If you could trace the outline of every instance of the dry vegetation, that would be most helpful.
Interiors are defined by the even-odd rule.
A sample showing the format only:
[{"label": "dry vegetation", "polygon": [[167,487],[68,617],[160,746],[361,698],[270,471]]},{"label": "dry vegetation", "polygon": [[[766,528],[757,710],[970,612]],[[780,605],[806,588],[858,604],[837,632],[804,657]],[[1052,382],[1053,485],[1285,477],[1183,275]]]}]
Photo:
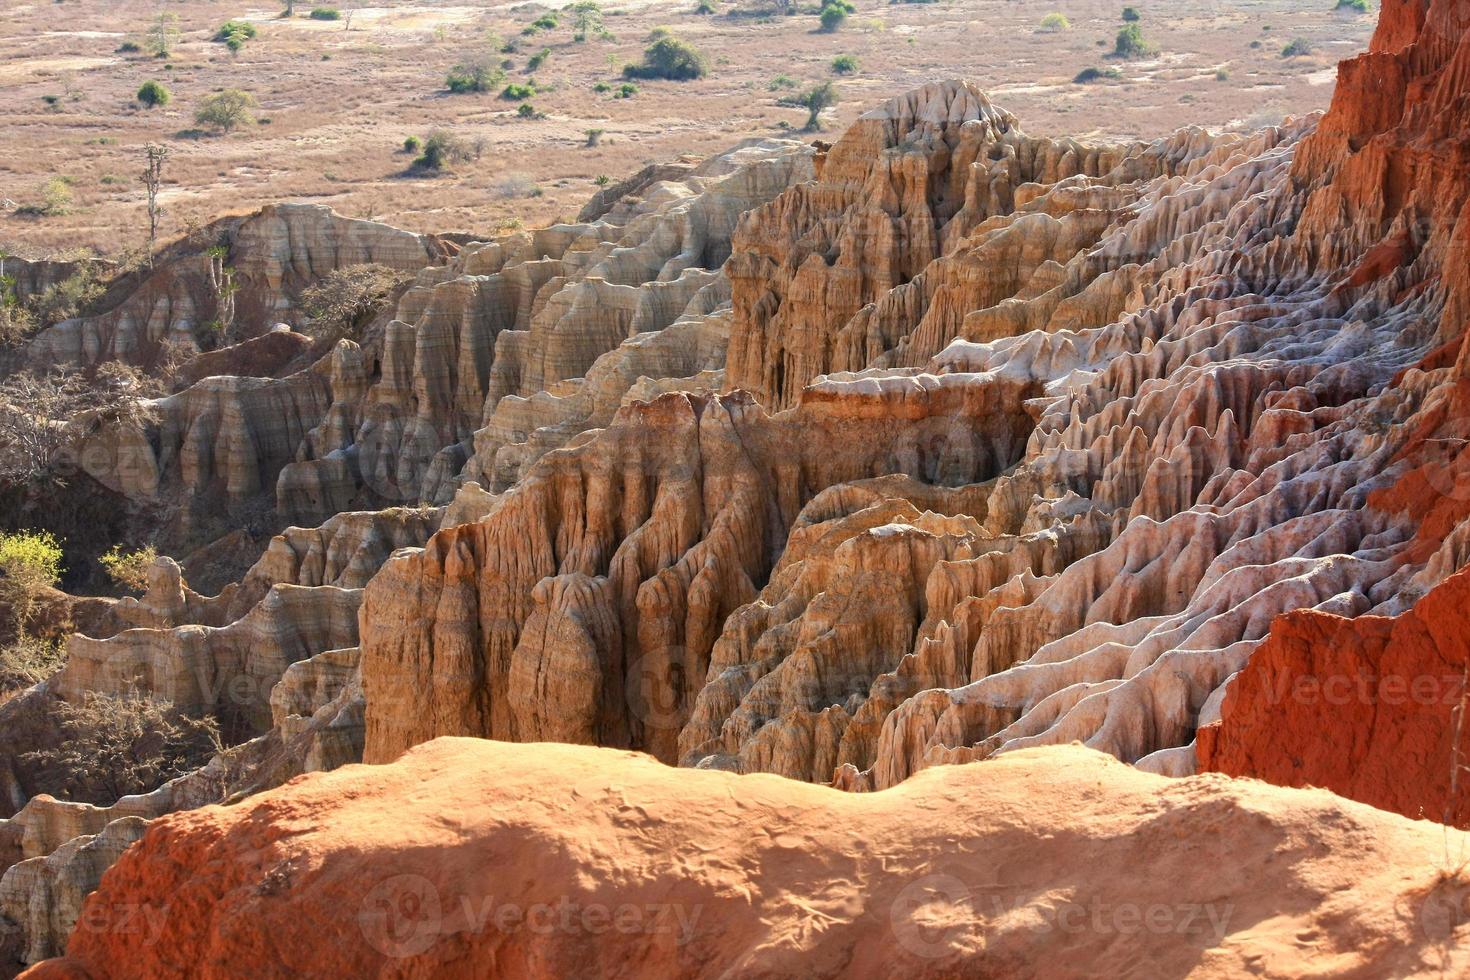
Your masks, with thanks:
[{"label": "dry vegetation", "polygon": [[[943,0],[934,4],[859,0],[833,30],[823,31],[817,4],[770,0],[606,0],[598,29],[576,41],[578,17],[561,9],[555,27],[522,33],[560,3],[346,2],[336,20],[313,19],[303,3],[289,20],[269,0],[176,0],[167,5],[178,31],[165,58],[148,53],[161,31],[156,0],[11,2],[0,22],[0,84],[6,92],[0,178],[0,243],[31,253],[85,245],[110,253],[147,241],[142,149],[149,141],[170,145],[160,236],[172,238],[194,222],[280,200],[315,199],[346,213],[419,229],[487,234],[514,223],[539,224],[574,215],[602,176],[619,176],[653,160],[708,153],[741,138],[800,130],[807,116],[778,77],[804,92],[833,77],[835,58],[850,54],[858,67],[841,78],[841,103],[823,119],[830,132],[889,95],[935,77],[973,76],[1036,132],[1155,136],[1190,122],[1216,126],[1255,124],[1326,106],[1337,59],[1364,45],[1374,17],[1334,10],[1332,0],[1190,0],[1136,4],[1143,34],[1158,56],[1110,61],[1122,20],[1123,3],[1014,0]],[[683,82],[624,78],[659,25],[692,42],[710,61],[705,78]],[[238,88],[258,102],[254,118],[221,135],[195,119],[208,98]],[[417,166],[404,140],[449,131],[468,151],[441,172]],[[499,86],[488,92],[453,94],[445,87],[451,68],[483,64]],[[145,108],[137,95],[149,80],[167,88],[168,102]],[[1312,53],[1284,58],[1283,47],[1299,37]],[[1072,81],[1087,68],[1106,69],[1092,85]],[[528,98],[502,98],[505,86],[528,86]],[[758,14],[782,5],[799,11],[791,16]]]}]

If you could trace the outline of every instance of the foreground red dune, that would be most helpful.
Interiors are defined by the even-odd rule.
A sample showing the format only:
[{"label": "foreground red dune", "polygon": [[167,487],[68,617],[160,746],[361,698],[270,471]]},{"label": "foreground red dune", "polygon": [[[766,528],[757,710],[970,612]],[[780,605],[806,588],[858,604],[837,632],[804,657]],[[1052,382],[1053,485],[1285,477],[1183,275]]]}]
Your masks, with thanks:
[{"label": "foreground red dune", "polygon": [[414,749],[396,764],[308,776],[246,802],[164,817],[113,868],[87,902],[65,958],[36,966],[26,977],[339,976],[1182,976],[1393,976],[1459,974],[1467,967],[1465,912],[1470,879],[1444,875],[1445,854],[1457,865],[1470,856],[1467,835],[1384,813],[1329,795],[1210,775],[1178,780],[1155,777],[1078,746],[1010,752],[987,764],[933,768],[884,793],[849,794],[769,776],[672,769],[637,754],[584,747],[441,739]]}]

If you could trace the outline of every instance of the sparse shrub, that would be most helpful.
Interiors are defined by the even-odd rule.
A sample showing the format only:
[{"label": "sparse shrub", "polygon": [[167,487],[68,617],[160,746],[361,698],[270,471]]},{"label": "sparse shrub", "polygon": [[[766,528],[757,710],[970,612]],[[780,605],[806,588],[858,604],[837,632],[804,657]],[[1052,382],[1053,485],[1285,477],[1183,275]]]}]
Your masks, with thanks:
[{"label": "sparse shrub", "polygon": [[505,81],[505,72],[485,58],[475,58],[457,64],[451,68],[446,77],[446,88],[453,93],[462,94],[491,92]]},{"label": "sparse shrub", "polygon": [[5,604],[11,622],[17,634],[22,633],[29,622],[36,603],[45,592],[55,587],[60,577],[63,554],[55,535],[42,531],[18,531],[13,533],[0,532],[0,603]]},{"label": "sparse shrub", "polygon": [[1051,33],[1055,33],[1069,30],[1071,26],[1069,20],[1061,13],[1054,12],[1048,14],[1042,18],[1040,27],[1043,32]]},{"label": "sparse shrub", "polygon": [[1216,80],[1222,82],[1230,80],[1230,74],[1228,70],[1224,68],[1220,68],[1216,70],[1215,75]]},{"label": "sparse shrub", "polygon": [[317,339],[333,342],[344,337],[356,338],[375,316],[390,304],[399,290],[413,278],[411,274],[380,265],[368,263],[342,267],[329,273],[302,293],[302,308],[309,318],[305,333]]},{"label": "sparse shrub", "polygon": [[43,325],[48,326],[76,316],[86,311],[105,291],[104,286],[98,279],[90,264],[84,264],[72,275],[48,287],[30,301],[32,309]]},{"label": "sparse shrub", "polygon": [[1128,59],[1149,57],[1158,53],[1158,47],[1145,40],[1139,27],[1135,22],[1125,26],[1118,32],[1115,43],[1114,56]]},{"label": "sparse shrub", "polygon": [[1337,0],[1335,9],[1340,11],[1345,10],[1358,14],[1368,13],[1371,9],[1371,4],[1370,0]]},{"label": "sparse shrub", "polygon": [[146,591],[148,569],[159,556],[156,547],[150,545],[131,551],[124,550],[121,545],[115,545],[100,557],[99,561],[112,581],[123,588],[140,592]]},{"label": "sparse shrub", "polygon": [[612,36],[603,23],[601,5],[594,0],[579,0],[569,8],[573,19],[573,40],[579,43],[584,42],[590,37],[608,38]]},{"label": "sparse shrub", "polygon": [[42,185],[40,202],[25,205],[17,209],[17,213],[40,217],[57,217],[69,214],[73,211],[73,196],[71,191],[69,178],[62,176],[53,176]]},{"label": "sparse shrub", "polygon": [[605,130],[601,128],[590,128],[585,131],[586,142],[585,145],[590,148],[598,146]]},{"label": "sparse shrub", "polygon": [[691,45],[664,29],[654,31],[654,38],[644,51],[643,61],[639,64],[631,64],[624,67],[623,74],[628,79],[663,79],[683,81],[704,77],[709,72],[709,62],[705,55]]},{"label": "sparse shrub", "polygon": [[693,12],[696,15],[715,15],[718,11],[717,5],[711,0],[699,0]]},{"label": "sparse shrub", "polygon": [[206,98],[196,112],[195,120],[199,125],[209,127],[221,133],[228,133],[239,127],[251,125],[255,122],[253,110],[259,106],[254,96],[242,90],[227,88]]},{"label": "sparse shrub", "polygon": [[527,119],[532,119],[543,118],[543,114],[538,111],[530,102],[523,102],[517,108],[517,114],[520,118]]},{"label": "sparse shrub", "polygon": [[61,668],[65,662],[64,650],[59,642],[22,634],[8,646],[0,649],[0,702],[17,691],[41,682]]},{"label": "sparse shrub", "polygon": [[1141,16],[1136,7],[1130,6],[1124,6],[1122,13],[1122,21],[1131,23],[1141,21]]},{"label": "sparse shrub", "polygon": [[528,72],[534,72],[540,69],[545,63],[551,54],[550,48],[544,48],[528,59],[526,68]]},{"label": "sparse shrub", "polygon": [[136,94],[137,101],[146,107],[153,108],[167,105],[171,99],[171,92],[159,82],[150,80],[146,82],[141,86]]},{"label": "sparse shrub", "polygon": [[510,83],[502,90],[500,97],[507,100],[520,101],[528,99],[537,94],[534,86],[528,84]]},{"label": "sparse shrub", "polygon": [[422,153],[414,162],[415,168],[426,171],[439,172],[452,163],[459,162],[469,159],[470,152],[463,142],[446,130],[435,130],[424,140]]},{"label": "sparse shrub", "polygon": [[132,40],[125,40],[115,49],[115,53],[126,54],[141,53],[143,49],[139,42]]},{"label": "sparse shrub", "polygon": [[78,701],[59,702],[56,709],[62,736],[57,746],[23,754],[21,758],[27,766],[45,772],[52,794],[75,802],[110,803],[124,796],[148,792],[175,778],[198,769],[222,749],[219,724],[213,718],[195,718],[166,701],[135,693],[116,695],[87,692]]},{"label": "sparse shrub", "polygon": [[525,173],[513,172],[501,176],[492,186],[492,190],[499,196],[503,198],[519,198],[539,195],[539,189],[532,178]]},{"label": "sparse shrub", "polygon": [[405,138],[402,146],[405,153],[414,154],[419,153],[422,147],[422,140],[417,136],[412,135]]},{"label": "sparse shrub", "polygon": [[1111,67],[1104,69],[1089,67],[1081,71],[1074,77],[1073,82],[1077,84],[1085,84],[1097,81],[1116,79],[1122,77],[1122,73],[1117,67]]},{"label": "sparse shrub", "polygon": [[611,178],[604,174],[601,174],[594,178],[593,183],[599,187],[604,187],[611,182]]},{"label": "sparse shrub", "polygon": [[854,74],[858,70],[859,64],[858,59],[854,56],[845,54],[835,57],[831,63],[831,69],[835,74],[844,75]]},{"label": "sparse shrub", "polygon": [[825,82],[809,90],[800,97],[799,104],[807,109],[809,115],[805,127],[809,131],[816,131],[821,129],[820,114],[828,108],[836,105],[839,100],[839,93],[835,85],[830,82]]},{"label": "sparse shrub", "polygon": [[1298,37],[1289,42],[1281,51],[1282,58],[1288,58],[1311,55],[1314,49],[1310,43],[1306,39]]},{"label": "sparse shrub", "polygon": [[342,15],[339,9],[332,7],[315,7],[310,11],[308,15],[310,19],[321,21],[336,21],[341,19]]},{"label": "sparse shrub", "polygon": [[143,47],[146,52],[157,58],[165,58],[170,55],[181,34],[178,25],[180,20],[175,13],[165,12],[158,15],[150,24],[144,34]]},{"label": "sparse shrub", "polygon": [[776,91],[784,89],[790,90],[798,87],[798,82],[794,79],[784,74],[780,74],[771,79],[767,87],[769,91]]},{"label": "sparse shrub", "polygon": [[613,86],[605,81],[599,81],[593,85],[592,89],[595,93],[602,94],[612,91]]},{"label": "sparse shrub", "polygon": [[627,99],[632,98],[638,94],[639,90],[635,84],[629,83],[623,83],[614,94],[614,99]]},{"label": "sparse shrub", "polygon": [[1250,41],[1249,47],[1253,49],[1259,49],[1263,47],[1263,43],[1258,39]]},{"label": "sparse shrub", "polygon": [[555,30],[559,23],[558,15],[554,12],[550,12],[536,19],[520,32],[525,36],[532,36],[540,32]]}]

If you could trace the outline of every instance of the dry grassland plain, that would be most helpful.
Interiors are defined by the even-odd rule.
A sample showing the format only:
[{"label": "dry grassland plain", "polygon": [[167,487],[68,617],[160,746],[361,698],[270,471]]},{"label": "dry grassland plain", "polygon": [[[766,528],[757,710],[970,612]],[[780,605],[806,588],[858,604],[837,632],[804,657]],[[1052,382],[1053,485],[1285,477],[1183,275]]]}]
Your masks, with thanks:
[{"label": "dry grassland plain", "polygon": [[[793,16],[760,16],[766,0],[714,3],[715,14],[696,13],[697,0],[608,0],[602,7],[608,36],[574,40],[571,13],[562,9],[557,27],[525,36],[528,25],[566,3],[343,2],[339,20],[313,19],[302,1],[291,19],[265,0],[4,0],[0,24],[0,247],[30,257],[83,248],[114,255],[147,239],[141,149],[150,141],[170,145],[161,234],[165,239],[216,217],[283,201],[311,201],[415,230],[490,234],[572,218],[603,178],[616,179],[647,163],[705,155],[745,138],[798,132],[807,113],[780,103],[822,81],[836,81],[842,101],[822,119],[836,133],[863,111],[912,86],[951,75],[974,78],[1033,133],[1101,137],[1156,137],[1184,125],[1251,128],[1328,105],[1338,60],[1365,46],[1375,17],[1334,9],[1334,0],[1142,0],[1137,23],[1158,54],[1132,60],[1110,59],[1124,6],[1113,0],[944,0],[932,4],[861,0],[840,29],[823,33],[810,3]],[[636,94],[620,99],[623,65],[639,59],[651,30],[664,25],[708,55],[711,72],[695,82],[638,81]],[[451,94],[444,83],[451,66],[477,58],[504,65],[505,83],[535,84],[532,119],[499,93]],[[201,135],[194,116],[202,100],[226,87],[246,90],[259,102],[258,123],[224,135]],[[437,177],[412,172],[403,141],[449,129],[476,154]],[[130,50],[161,14],[176,16],[179,35],[168,57]],[[57,177],[65,179],[71,205],[48,217],[29,214]],[[258,33],[236,51],[211,37],[226,20],[249,21]],[[172,94],[166,107],[144,108],[135,95],[151,79]],[[1091,83],[1073,81],[1088,67],[1117,72]],[[855,71],[838,76],[832,62],[844,54],[856,60]],[[1289,57],[1282,52],[1295,39],[1305,40],[1309,53]]]}]

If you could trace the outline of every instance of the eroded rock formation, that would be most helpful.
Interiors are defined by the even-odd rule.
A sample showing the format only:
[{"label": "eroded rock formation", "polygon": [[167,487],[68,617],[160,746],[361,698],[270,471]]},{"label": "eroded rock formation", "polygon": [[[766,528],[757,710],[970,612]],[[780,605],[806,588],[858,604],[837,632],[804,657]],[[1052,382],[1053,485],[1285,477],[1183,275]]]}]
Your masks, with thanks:
[{"label": "eroded rock formation", "polygon": [[[1467,315],[1470,277],[1470,46],[1463,1],[1387,0],[1370,52],[1343,63],[1331,111],[1243,136],[1193,129],[1150,143],[1103,145],[1032,136],[969,82],[933,83],[872,111],[832,146],[756,140],[705,162],[652,167],[590,203],[579,222],[438,251],[389,314],[307,366],[295,354],[254,378],[207,376],[159,403],[148,432],[91,431],[86,472],[135,501],[180,499],[186,527],[262,506],[301,524],[276,536],[249,574],[211,598],[190,592],[165,564],[145,599],[112,608],[133,630],[73,641],[65,671],[0,709],[22,747],[48,738],[46,705],[90,690],[144,689],[224,719],[239,744],[214,763],[235,774],[207,791],[83,811],[38,795],[11,745],[0,757],[10,823],[0,827],[16,881],[92,882],[114,819],[153,818],[354,761],[387,762],[440,735],[639,748],[672,765],[788,776],[883,796],[808,804],[876,820],[908,795],[1016,777],[1041,796],[1027,767],[1074,766],[1075,751],[1011,753],[1079,741],[1150,772],[1186,776],[1202,765],[1294,783],[1318,782],[1408,815],[1464,817],[1447,781],[1449,708],[1417,713],[1372,701],[1331,719],[1261,701],[1283,679],[1463,667],[1454,605],[1470,550]],[[254,808],[170,820],[132,854],[152,854],[175,834],[229,841]],[[965,910],[959,945],[1034,964],[1005,923]],[[1349,928],[1406,958],[1361,969],[1413,973],[1428,953],[1395,937],[1403,921],[1383,912]],[[263,296],[288,296],[320,268],[261,246]],[[55,948],[73,906],[60,898],[24,915],[31,954]],[[398,769],[341,778],[394,787],[426,759],[517,750],[433,746]],[[1106,779],[1173,794],[1245,793],[1208,779],[1165,785],[1110,767]],[[294,870],[283,865],[217,865],[209,874],[264,876],[291,895]],[[870,939],[814,936],[809,954],[838,961]],[[1338,935],[1305,912],[1273,920],[1297,937]],[[162,883],[142,856],[115,884],[141,893]],[[80,348],[122,352],[128,332],[97,325]],[[122,951],[77,933],[73,965]],[[1407,751],[1433,774],[1387,786]],[[1229,973],[1242,946],[1225,945],[1205,965]],[[1325,880],[1305,873],[1279,887],[1303,896]],[[990,833],[1000,816],[981,807],[966,833]],[[177,948],[199,954],[192,922],[177,924]],[[219,913],[270,916],[267,898]],[[279,796],[254,804],[271,834]],[[30,827],[59,828],[25,851]],[[1403,897],[1401,879],[1364,894]],[[1321,751],[1368,730],[1336,759]]]}]

